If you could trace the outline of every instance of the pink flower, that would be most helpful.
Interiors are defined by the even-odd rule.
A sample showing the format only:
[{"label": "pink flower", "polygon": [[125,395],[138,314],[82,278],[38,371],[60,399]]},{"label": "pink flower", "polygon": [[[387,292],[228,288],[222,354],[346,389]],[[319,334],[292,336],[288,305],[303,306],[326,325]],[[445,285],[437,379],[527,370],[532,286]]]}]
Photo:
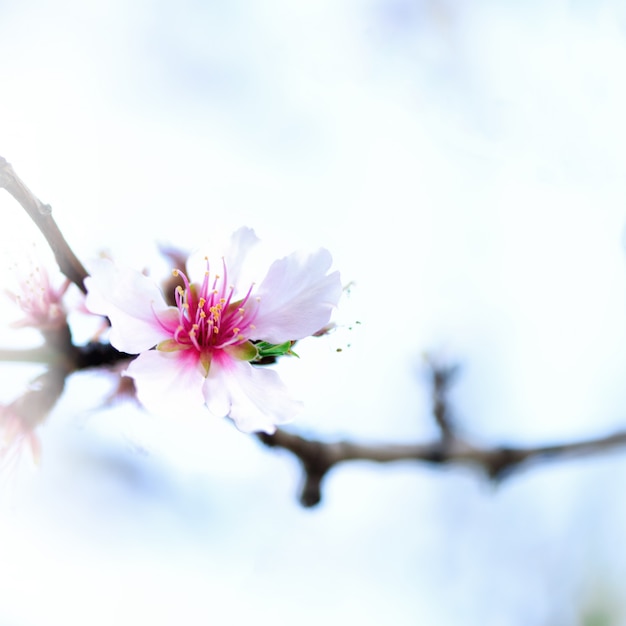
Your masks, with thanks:
[{"label": "pink flower", "polygon": [[30,448],[33,460],[38,464],[41,456],[41,448],[39,440],[34,431],[37,424],[27,415],[22,414],[16,404],[16,402],[8,405],[0,405],[0,467],[16,462],[19,457],[24,446]]},{"label": "pink flower", "polygon": [[63,298],[71,282],[66,279],[58,288],[53,285],[47,272],[43,267],[36,267],[28,277],[19,280],[19,288],[17,293],[7,290],[7,295],[23,310],[24,318],[14,323],[13,327],[33,327],[42,330],[49,330],[58,328],[66,324],[67,314],[63,302]]},{"label": "pink flower", "polygon": [[96,265],[86,283],[88,293],[86,305],[92,312],[107,316],[111,323],[110,342],[117,350],[139,355],[128,367],[126,374],[134,379],[139,400],[150,410],[172,414],[204,405],[215,415],[231,417],[240,430],[274,432],[276,424],[289,421],[300,408],[300,403],[292,399],[275,371],[252,363],[269,352],[287,354],[291,342],[312,335],[327,323],[342,291],[338,272],[328,273],[332,260],[328,251],[321,249],[307,257],[294,253],[273,263],[257,289],[254,284],[244,283],[242,292],[237,290],[241,268],[248,253],[258,240],[252,229],[241,228],[232,235],[229,250],[216,266],[205,259],[203,277],[194,283],[181,270],[173,270],[181,281],[175,292],[175,306],[169,306],[161,291],[149,278],[134,270],[118,268],[109,261],[103,260]]}]

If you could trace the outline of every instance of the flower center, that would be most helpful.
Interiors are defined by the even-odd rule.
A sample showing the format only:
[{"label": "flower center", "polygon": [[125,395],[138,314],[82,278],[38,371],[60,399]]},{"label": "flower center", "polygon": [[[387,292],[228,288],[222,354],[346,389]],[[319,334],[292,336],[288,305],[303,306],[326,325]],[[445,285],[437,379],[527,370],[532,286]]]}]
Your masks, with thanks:
[{"label": "flower center", "polygon": [[178,325],[173,336],[174,341],[184,347],[194,347],[197,351],[204,353],[246,342],[248,331],[252,328],[256,309],[249,301],[253,286],[251,285],[243,300],[233,301],[235,288],[227,284],[227,268],[223,259],[223,276],[216,274],[211,277],[208,259],[202,284],[190,283],[186,275],[181,270],[174,270],[174,275],[181,278],[183,285],[177,287],[175,297],[179,315]]}]

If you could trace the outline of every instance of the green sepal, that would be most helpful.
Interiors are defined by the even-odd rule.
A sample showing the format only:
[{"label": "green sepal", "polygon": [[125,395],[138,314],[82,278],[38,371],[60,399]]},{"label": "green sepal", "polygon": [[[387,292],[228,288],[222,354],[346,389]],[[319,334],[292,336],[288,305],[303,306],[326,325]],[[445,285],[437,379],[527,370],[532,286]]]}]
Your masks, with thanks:
[{"label": "green sepal", "polygon": [[256,346],[251,341],[247,341],[243,343],[225,348],[229,354],[238,360],[253,361],[260,357]]},{"label": "green sepal", "polygon": [[173,339],[167,339],[157,344],[156,349],[162,351],[171,352],[188,349],[189,346],[181,344]]},{"label": "green sepal", "polygon": [[286,355],[299,357],[291,348],[295,342],[289,341],[279,344],[273,344],[262,341],[255,344],[259,359],[267,357],[278,357]]}]

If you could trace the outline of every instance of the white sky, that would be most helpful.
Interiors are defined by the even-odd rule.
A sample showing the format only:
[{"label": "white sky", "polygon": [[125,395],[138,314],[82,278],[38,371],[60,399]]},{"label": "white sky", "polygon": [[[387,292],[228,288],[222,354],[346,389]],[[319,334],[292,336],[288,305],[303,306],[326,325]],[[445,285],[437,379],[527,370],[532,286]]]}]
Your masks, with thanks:
[{"label": "white sky", "polygon": [[[601,433],[623,425],[626,398],[626,280],[624,248],[626,135],[625,14],[617,2],[477,3],[395,0],[295,3],[255,3],[134,2],[6,4],[0,11],[0,151],[43,202],[49,202],[68,239],[83,259],[106,249],[122,262],[162,271],[156,241],[195,248],[217,231],[249,224],[275,250],[326,246],[345,280],[357,282],[338,319],[360,327],[301,347],[301,361],[283,364],[281,375],[306,403],[305,412],[293,427],[325,436],[403,440],[431,435],[426,393],[417,375],[422,351],[438,349],[466,366],[453,400],[464,430],[493,441],[540,442]],[[625,468],[623,455],[536,469],[493,491],[471,472],[400,465],[396,467],[346,466],[329,477],[322,507],[304,512],[295,503],[298,477],[295,464],[221,423],[162,421],[127,407],[97,411],[107,383],[84,374],[74,379],[43,433],[43,467],[6,483],[0,519],[0,624],[242,624],[254,619],[281,624],[450,624],[491,625],[578,624],[580,606],[615,601],[624,573],[622,482]],[[33,229],[7,194],[2,194],[0,242],[12,258],[30,250]],[[11,367],[0,390],[3,400],[13,396],[32,372]]]}]

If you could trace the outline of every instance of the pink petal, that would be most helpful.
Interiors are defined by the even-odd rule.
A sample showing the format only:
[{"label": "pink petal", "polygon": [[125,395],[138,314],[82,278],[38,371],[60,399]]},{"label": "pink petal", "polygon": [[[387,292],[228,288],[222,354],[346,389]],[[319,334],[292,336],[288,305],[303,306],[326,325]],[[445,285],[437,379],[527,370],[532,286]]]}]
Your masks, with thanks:
[{"label": "pink petal", "polygon": [[234,360],[224,355],[218,361],[214,359],[203,388],[206,405],[212,413],[221,417],[227,416],[233,419],[238,429],[243,432],[263,431],[270,434],[275,431],[275,425],[292,420],[302,407],[301,403],[291,398],[286,388],[275,371],[262,367],[255,367],[246,362]]},{"label": "pink petal", "polygon": [[204,398],[202,392],[202,387],[204,380],[202,369],[198,362],[195,351],[187,351],[165,352],[157,350],[151,350],[142,353],[130,363],[124,375],[134,378],[138,400],[151,412],[161,415],[168,415],[174,418],[182,412],[195,411],[204,406]]},{"label": "pink petal", "polygon": [[331,255],[326,249],[320,249],[315,253],[305,256],[295,253],[273,263],[255,295],[259,298],[259,311],[254,323],[256,328],[250,336],[251,339],[260,339],[274,343],[300,339],[313,334],[320,329],[329,321],[332,310],[337,304],[342,291],[338,272],[326,274],[332,263]]},{"label": "pink petal", "polygon": [[116,349],[133,354],[149,349],[161,341],[172,335],[165,331],[157,319],[156,314],[166,324],[174,325],[177,314],[175,309],[167,305],[160,290],[149,278],[134,270],[127,268],[118,268],[111,261],[104,259],[93,264],[91,274],[85,281],[88,292],[85,302],[87,309],[94,313],[107,316],[111,322],[110,342]]}]

